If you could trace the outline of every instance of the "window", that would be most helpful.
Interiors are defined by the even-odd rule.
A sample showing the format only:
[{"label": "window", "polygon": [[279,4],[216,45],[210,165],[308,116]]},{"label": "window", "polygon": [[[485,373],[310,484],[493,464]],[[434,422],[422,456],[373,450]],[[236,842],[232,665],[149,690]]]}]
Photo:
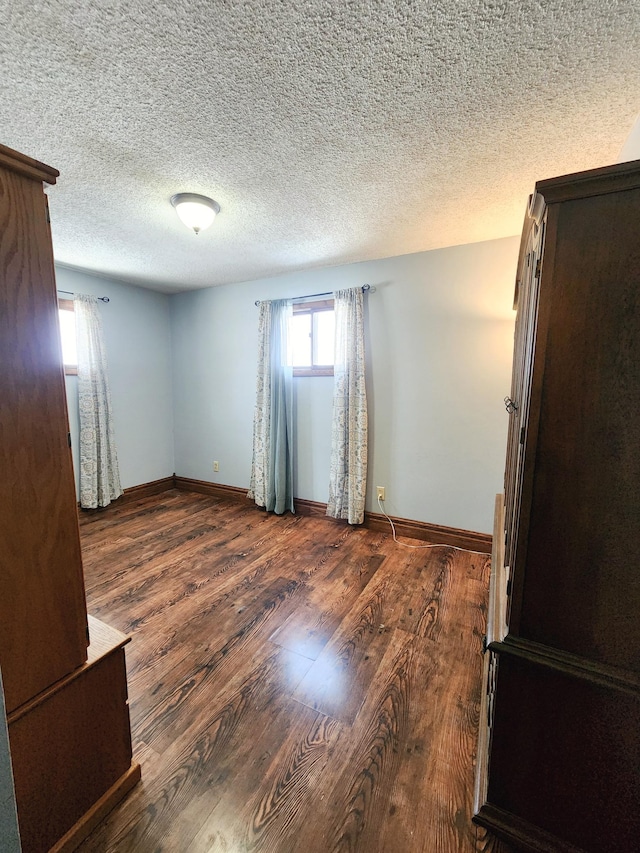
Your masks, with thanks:
[{"label": "window", "polygon": [[64,370],[66,375],[77,375],[77,361],[74,306],[73,300],[58,298],[58,308]]},{"label": "window", "polygon": [[335,324],[334,303],[333,299],[307,303],[294,304],[290,331],[293,371],[293,376],[333,376]]}]

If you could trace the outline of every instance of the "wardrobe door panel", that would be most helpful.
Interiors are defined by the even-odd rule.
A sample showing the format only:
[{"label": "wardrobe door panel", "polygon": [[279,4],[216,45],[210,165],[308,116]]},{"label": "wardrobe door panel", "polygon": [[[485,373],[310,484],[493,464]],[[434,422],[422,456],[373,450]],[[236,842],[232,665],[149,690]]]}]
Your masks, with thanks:
[{"label": "wardrobe door panel", "polygon": [[[511,430],[506,483],[512,536],[509,545],[511,596],[507,635],[488,646],[498,661],[490,741],[481,725],[483,753],[478,763],[487,779],[479,775],[476,822],[524,852],[621,853],[637,849],[640,836],[640,574],[637,555],[640,550],[640,161],[636,161],[537,182],[535,195],[545,200],[535,219],[545,222],[543,258],[538,279],[538,298],[529,338],[525,333],[525,318],[520,316],[513,384],[523,401],[517,412],[523,441],[516,449],[516,435]],[[526,220],[519,269],[530,250]]]},{"label": "wardrobe door panel", "polygon": [[627,853],[636,849],[640,831],[640,775],[637,770],[640,759],[640,699],[629,690],[617,689],[540,664],[501,653],[499,659],[492,747],[490,762],[488,800],[507,812],[555,837],[558,843],[551,849],[565,851],[572,845],[582,850]]},{"label": "wardrobe door panel", "polygon": [[637,627],[640,610],[640,579],[636,557],[640,543],[640,191],[631,191],[566,202],[560,206],[554,275],[540,301],[547,325],[544,358],[544,383],[541,395],[527,539],[521,542],[520,558],[525,569],[519,634],[541,643],[605,664],[640,673],[640,634]]},{"label": "wardrobe door panel", "polygon": [[45,197],[41,182],[0,166],[0,467],[0,658],[8,713],[87,660],[86,612],[73,473],[69,445],[64,379],[61,361],[53,260]]}]

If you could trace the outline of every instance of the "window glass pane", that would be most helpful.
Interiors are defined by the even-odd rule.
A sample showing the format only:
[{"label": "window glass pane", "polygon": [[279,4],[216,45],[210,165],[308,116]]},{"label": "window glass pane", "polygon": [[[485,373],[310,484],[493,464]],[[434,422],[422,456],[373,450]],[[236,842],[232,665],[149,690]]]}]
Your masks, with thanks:
[{"label": "window glass pane", "polygon": [[315,349],[314,356],[314,364],[321,365],[333,365],[334,361],[335,314],[335,311],[322,311],[314,313],[314,345]]},{"label": "window glass pane", "polygon": [[64,365],[77,365],[76,339],[75,330],[75,316],[74,312],[69,310],[59,309],[59,314],[61,337],[63,361]]},{"label": "window glass pane", "polygon": [[290,332],[290,342],[294,366],[305,367],[311,366],[311,315],[299,313],[293,315],[291,319]]}]

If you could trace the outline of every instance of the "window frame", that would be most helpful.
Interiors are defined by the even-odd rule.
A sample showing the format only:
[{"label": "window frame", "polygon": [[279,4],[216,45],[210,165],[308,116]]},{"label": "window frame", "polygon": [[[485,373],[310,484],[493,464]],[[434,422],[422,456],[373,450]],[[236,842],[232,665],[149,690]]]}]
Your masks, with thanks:
[{"label": "window frame", "polygon": [[[66,310],[75,313],[74,300],[58,297],[58,310]],[[77,376],[78,372],[77,364],[73,365],[63,363],[64,373],[67,376],[71,375],[73,376]]]},{"label": "window frame", "polygon": [[[310,331],[311,343],[311,355],[312,361],[315,350],[314,343],[314,314],[335,310],[334,298],[317,300],[307,302],[293,303],[292,308],[293,314],[307,314],[311,315]],[[334,376],[334,365],[316,365],[312,364],[311,366],[293,367],[293,377],[299,377],[326,376]]]}]

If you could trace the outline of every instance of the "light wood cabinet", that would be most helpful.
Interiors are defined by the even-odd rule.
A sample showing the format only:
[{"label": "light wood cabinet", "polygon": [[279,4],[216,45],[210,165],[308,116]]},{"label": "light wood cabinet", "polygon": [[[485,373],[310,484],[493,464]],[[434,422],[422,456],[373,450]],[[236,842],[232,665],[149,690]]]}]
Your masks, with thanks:
[{"label": "light wood cabinet", "polygon": [[504,585],[502,637],[492,628],[487,650],[475,819],[517,850],[626,853],[640,844],[640,409],[640,161],[539,182],[525,222],[518,272],[516,337],[505,489],[505,519],[496,525],[494,584]]},{"label": "light wood cabinet", "polygon": [[60,350],[53,257],[43,182],[54,183],[58,172],[0,147],[0,508],[0,658],[8,713],[80,665],[87,657],[87,620],[71,455],[68,440],[68,424]]},{"label": "light wood cabinet", "polygon": [[42,183],[54,184],[58,172],[0,145],[0,657],[23,853],[71,850],[140,777],[139,766],[132,763],[124,652],[127,638],[87,616],[59,334],[56,292],[47,202]]},{"label": "light wood cabinet", "polygon": [[124,650],[129,638],[89,616],[91,642],[87,662],[10,715],[8,720],[21,838],[24,852],[40,853],[51,850],[60,853],[73,850],[140,778],[140,766],[132,762],[132,754]]}]

